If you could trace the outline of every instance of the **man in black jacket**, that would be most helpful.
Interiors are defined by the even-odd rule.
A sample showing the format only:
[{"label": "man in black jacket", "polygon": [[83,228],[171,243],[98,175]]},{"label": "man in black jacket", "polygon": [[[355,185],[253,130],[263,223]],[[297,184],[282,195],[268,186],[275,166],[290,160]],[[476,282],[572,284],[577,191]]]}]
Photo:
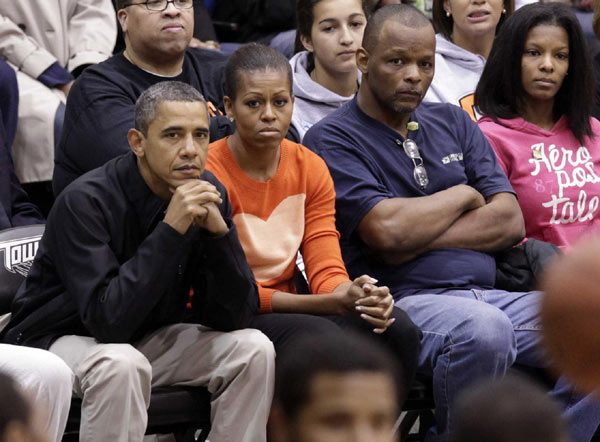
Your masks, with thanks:
[{"label": "man in black jacket", "polygon": [[194,87],[206,98],[211,116],[211,138],[215,140],[231,133],[232,124],[223,116],[223,72],[227,57],[219,52],[205,49],[189,48],[194,26],[193,0],[151,2],[136,0],[117,0],[118,18],[125,37],[125,50],[103,62],[86,69],[71,88],[66,108],[62,134],[55,153],[55,168],[53,176],[53,189],[55,197],[71,182],[84,173],[102,165],[111,159],[128,151],[127,132],[133,125],[133,110],[136,100],[144,90],[156,83],[167,80],[181,81]]},{"label": "man in black jacket", "polygon": [[199,91],[181,82],[161,82],[143,93],[135,105],[135,127],[127,135],[132,152],[118,157],[80,178],[60,195],[51,211],[36,259],[12,306],[12,319],[3,335],[4,342],[46,348],[63,358],[75,373],[74,394],[83,398],[80,441],[141,441],[146,427],[150,387],[178,384],[207,386],[211,393],[213,422],[210,440],[264,442],[273,381],[274,351],[271,342],[257,330],[237,330],[247,326],[258,308],[257,288],[230,217],[231,209],[224,186],[205,168],[209,134],[207,105]]}]

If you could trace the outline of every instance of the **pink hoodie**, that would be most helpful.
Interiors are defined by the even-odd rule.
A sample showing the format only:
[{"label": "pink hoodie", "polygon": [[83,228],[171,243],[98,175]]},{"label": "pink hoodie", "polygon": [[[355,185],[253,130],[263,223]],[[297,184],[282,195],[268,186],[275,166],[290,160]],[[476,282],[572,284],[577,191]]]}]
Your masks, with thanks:
[{"label": "pink hoodie", "polygon": [[520,118],[504,120],[499,118],[498,124],[488,117],[484,117],[477,122],[495,151],[500,165],[507,175],[518,197],[525,221],[527,237],[549,242],[561,247],[572,245],[582,234],[597,229],[600,225],[599,211],[600,207],[600,122],[592,117],[591,121],[592,129],[597,136],[593,138],[586,137],[583,147],[575,138],[568,126],[567,119],[563,115],[550,131],[545,130]]}]

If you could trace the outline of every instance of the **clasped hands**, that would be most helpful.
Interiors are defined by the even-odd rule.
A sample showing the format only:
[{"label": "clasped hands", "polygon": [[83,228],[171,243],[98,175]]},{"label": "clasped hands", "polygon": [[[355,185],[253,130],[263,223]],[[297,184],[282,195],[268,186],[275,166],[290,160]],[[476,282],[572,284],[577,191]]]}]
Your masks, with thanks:
[{"label": "clasped hands", "polygon": [[222,203],[221,195],[214,185],[209,182],[199,179],[189,181],[175,188],[171,188],[172,196],[165,215],[164,222],[168,224],[181,234],[185,234],[191,225],[199,226],[216,235],[223,234],[228,231],[227,225],[223,219],[217,205]]},{"label": "clasped hands", "polygon": [[333,293],[340,298],[341,309],[340,314],[344,315],[351,313],[359,314],[362,319],[375,327],[373,331],[379,334],[383,333],[394,323],[395,319],[390,317],[394,306],[394,300],[387,286],[376,286],[377,280],[367,275],[362,275],[351,282],[338,285]]}]

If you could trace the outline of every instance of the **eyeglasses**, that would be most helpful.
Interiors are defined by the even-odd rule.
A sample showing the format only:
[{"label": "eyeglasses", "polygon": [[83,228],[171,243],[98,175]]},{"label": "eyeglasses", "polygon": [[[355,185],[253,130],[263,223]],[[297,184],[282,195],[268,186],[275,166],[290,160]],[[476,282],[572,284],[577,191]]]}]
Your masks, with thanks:
[{"label": "eyeglasses", "polygon": [[407,156],[412,160],[414,167],[413,175],[416,183],[423,191],[429,183],[428,175],[424,166],[424,161],[420,154],[417,144],[412,139],[406,138],[403,143],[399,140],[395,140],[397,144],[402,146]]},{"label": "eyeglasses", "polygon": [[193,0],[146,0],[148,1],[137,3],[131,3],[124,6],[126,7],[136,5],[145,5],[148,10],[153,11],[163,11],[167,8],[169,3],[173,3],[174,6],[178,9],[189,9],[193,7]]}]

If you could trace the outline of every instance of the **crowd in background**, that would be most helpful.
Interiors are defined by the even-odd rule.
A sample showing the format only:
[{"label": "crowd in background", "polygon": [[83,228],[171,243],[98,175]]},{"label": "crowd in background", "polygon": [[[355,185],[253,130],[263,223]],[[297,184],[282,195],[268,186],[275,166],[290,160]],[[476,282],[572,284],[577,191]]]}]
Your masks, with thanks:
[{"label": "crowd in background", "polygon": [[397,420],[416,375],[432,385],[436,422],[427,436],[430,441],[528,441],[585,442],[600,440],[600,400],[576,389],[568,376],[555,376],[547,394],[518,375],[497,383],[514,364],[545,370],[551,365],[542,350],[539,314],[543,294],[535,289],[546,263],[597,232],[600,203],[600,3],[503,0],[55,0],[0,3],[0,230],[44,223],[47,228],[30,271],[9,308],[0,312],[0,441],[61,441],[72,396],[83,397],[80,441],[142,441],[151,388],[174,385],[206,386],[212,395],[211,442],[265,440],[284,441],[355,440],[396,441]]}]

